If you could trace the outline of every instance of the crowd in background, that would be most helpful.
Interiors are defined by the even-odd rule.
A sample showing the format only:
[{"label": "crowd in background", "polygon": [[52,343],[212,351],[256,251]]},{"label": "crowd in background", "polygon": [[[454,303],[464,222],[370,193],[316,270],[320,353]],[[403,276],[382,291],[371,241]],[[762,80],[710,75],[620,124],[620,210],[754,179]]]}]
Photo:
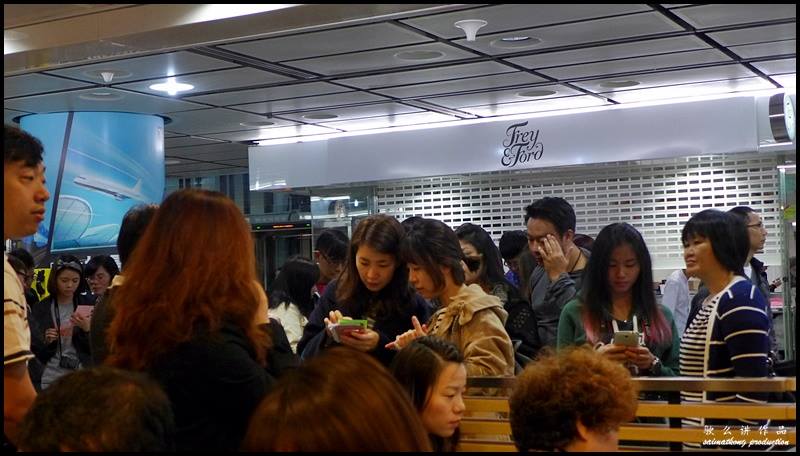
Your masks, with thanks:
[{"label": "crowd in background", "polygon": [[[439,220],[414,217],[401,221],[383,214],[360,220],[350,239],[339,230],[325,230],[318,236],[312,258],[288,258],[268,291],[259,283],[250,227],[234,202],[219,192],[185,188],[169,194],[160,205],[135,206],[124,216],[117,243],[122,270],[110,256],[94,256],[84,265],[76,256],[62,255],[51,266],[44,300],[31,293],[34,259],[22,249],[6,253],[4,281],[4,441],[27,451],[155,451],[184,450],[309,451],[448,451],[457,449],[468,376],[519,376],[510,401],[512,431],[519,450],[617,450],[619,425],[633,419],[639,394],[630,380],[633,376],[767,377],[778,363],[766,275],[756,256],[767,234],[753,209],[703,210],[689,218],[681,233],[686,267],[669,277],[662,306],[657,301],[649,250],[639,230],[624,221],[608,225],[594,238],[576,233],[575,211],[565,199],[547,196],[524,207],[524,227],[504,234],[496,245],[487,231],[470,222],[453,229]],[[49,195],[44,180],[41,145],[27,133],[5,126],[4,239],[17,239],[35,233]],[[764,397],[742,393],[703,397],[685,393],[684,401],[765,401]],[[689,277],[698,277],[704,286],[692,305],[688,288],[679,285]]]}]

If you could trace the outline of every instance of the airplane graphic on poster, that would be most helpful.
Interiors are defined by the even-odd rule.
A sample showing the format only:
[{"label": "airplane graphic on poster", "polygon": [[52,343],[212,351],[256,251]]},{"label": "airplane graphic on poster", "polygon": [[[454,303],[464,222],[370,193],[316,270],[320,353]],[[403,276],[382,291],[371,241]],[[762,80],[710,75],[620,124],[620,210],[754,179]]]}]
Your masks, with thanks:
[{"label": "airplane graphic on poster", "polygon": [[73,182],[77,185],[86,188],[112,196],[119,201],[126,199],[133,199],[143,201],[147,201],[146,197],[141,193],[142,179],[138,179],[136,183],[133,187],[128,187],[117,183],[92,176],[90,177],[80,175],[75,177]]}]

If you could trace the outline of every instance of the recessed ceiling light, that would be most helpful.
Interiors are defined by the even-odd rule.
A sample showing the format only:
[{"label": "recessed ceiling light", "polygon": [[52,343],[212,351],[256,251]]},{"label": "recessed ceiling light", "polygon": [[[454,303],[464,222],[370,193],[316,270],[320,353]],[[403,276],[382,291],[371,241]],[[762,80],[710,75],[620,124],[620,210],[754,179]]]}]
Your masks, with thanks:
[{"label": "recessed ceiling light", "polygon": [[275,124],[275,122],[271,121],[255,121],[253,122],[241,122],[240,125],[246,127],[263,127],[270,126]]},{"label": "recessed ceiling light", "polygon": [[339,117],[338,115],[322,113],[318,113],[316,114],[309,114],[301,116],[305,119],[312,120],[329,120],[334,119]]},{"label": "recessed ceiling light", "polygon": [[4,41],[14,41],[21,40],[27,38],[28,38],[28,34],[21,32],[13,30],[5,30],[4,33]]},{"label": "recessed ceiling light", "polygon": [[533,89],[535,90],[529,90],[518,92],[516,95],[520,97],[529,98],[544,97],[554,95],[558,92],[557,91],[551,90],[539,90]]},{"label": "recessed ceiling light", "polygon": [[115,93],[107,91],[95,91],[97,92],[84,93],[79,95],[79,98],[90,101],[114,101],[122,99],[123,95],[119,93]]},{"label": "recessed ceiling light", "polygon": [[640,82],[631,80],[620,80],[616,81],[607,81],[600,84],[600,87],[607,88],[624,88],[636,86],[640,84]]},{"label": "recessed ceiling light", "polygon": [[538,38],[527,36],[506,36],[494,40],[490,42],[490,46],[505,49],[511,49],[532,47],[541,44],[542,40]]},{"label": "recessed ceiling light", "polygon": [[414,62],[430,60],[435,60],[445,56],[445,53],[440,51],[418,50],[413,50],[411,51],[405,51],[399,52],[394,54],[394,57],[399,60],[406,61],[414,61]]},{"label": "recessed ceiling light", "polygon": [[149,87],[151,90],[167,92],[170,95],[176,95],[177,93],[194,89],[194,86],[190,84],[180,83],[177,82],[174,77],[168,78],[166,83],[159,83],[150,85]]},{"label": "recessed ceiling light", "polygon": [[172,165],[181,163],[182,162],[178,159],[173,158],[169,158],[164,161],[165,166],[166,165]]}]

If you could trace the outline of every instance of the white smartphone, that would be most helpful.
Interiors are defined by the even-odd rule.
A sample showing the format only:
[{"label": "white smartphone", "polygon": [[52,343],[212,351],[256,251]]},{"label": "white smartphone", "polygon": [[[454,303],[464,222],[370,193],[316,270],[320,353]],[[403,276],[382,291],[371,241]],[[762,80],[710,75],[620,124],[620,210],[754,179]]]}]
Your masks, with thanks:
[{"label": "white smartphone", "polygon": [[619,331],[614,333],[613,343],[617,345],[621,345],[634,347],[639,346],[639,333],[632,331]]}]

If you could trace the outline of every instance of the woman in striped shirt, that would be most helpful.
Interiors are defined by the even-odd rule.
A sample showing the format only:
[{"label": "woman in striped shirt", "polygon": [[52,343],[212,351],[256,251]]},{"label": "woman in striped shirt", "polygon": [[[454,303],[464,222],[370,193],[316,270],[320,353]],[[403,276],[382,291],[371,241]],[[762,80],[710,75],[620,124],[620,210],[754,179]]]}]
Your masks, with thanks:
[{"label": "woman in striped shirt", "polygon": [[[768,333],[769,325],[767,304],[763,296],[744,275],[743,268],[749,248],[749,240],[744,223],[737,216],[709,208],[696,214],[683,227],[682,238],[687,274],[701,279],[710,292],[701,309],[689,324],[681,339],[680,350],[680,371],[682,376],[722,378],[767,376]],[[744,402],[763,403],[766,398],[761,395],[744,392],[735,394],[706,392],[702,393],[682,392],[684,402]],[[698,426],[731,424],[698,419],[684,419],[685,424]],[[761,423],[743,420],[732,423],[738,426],[754,426]]]}]

